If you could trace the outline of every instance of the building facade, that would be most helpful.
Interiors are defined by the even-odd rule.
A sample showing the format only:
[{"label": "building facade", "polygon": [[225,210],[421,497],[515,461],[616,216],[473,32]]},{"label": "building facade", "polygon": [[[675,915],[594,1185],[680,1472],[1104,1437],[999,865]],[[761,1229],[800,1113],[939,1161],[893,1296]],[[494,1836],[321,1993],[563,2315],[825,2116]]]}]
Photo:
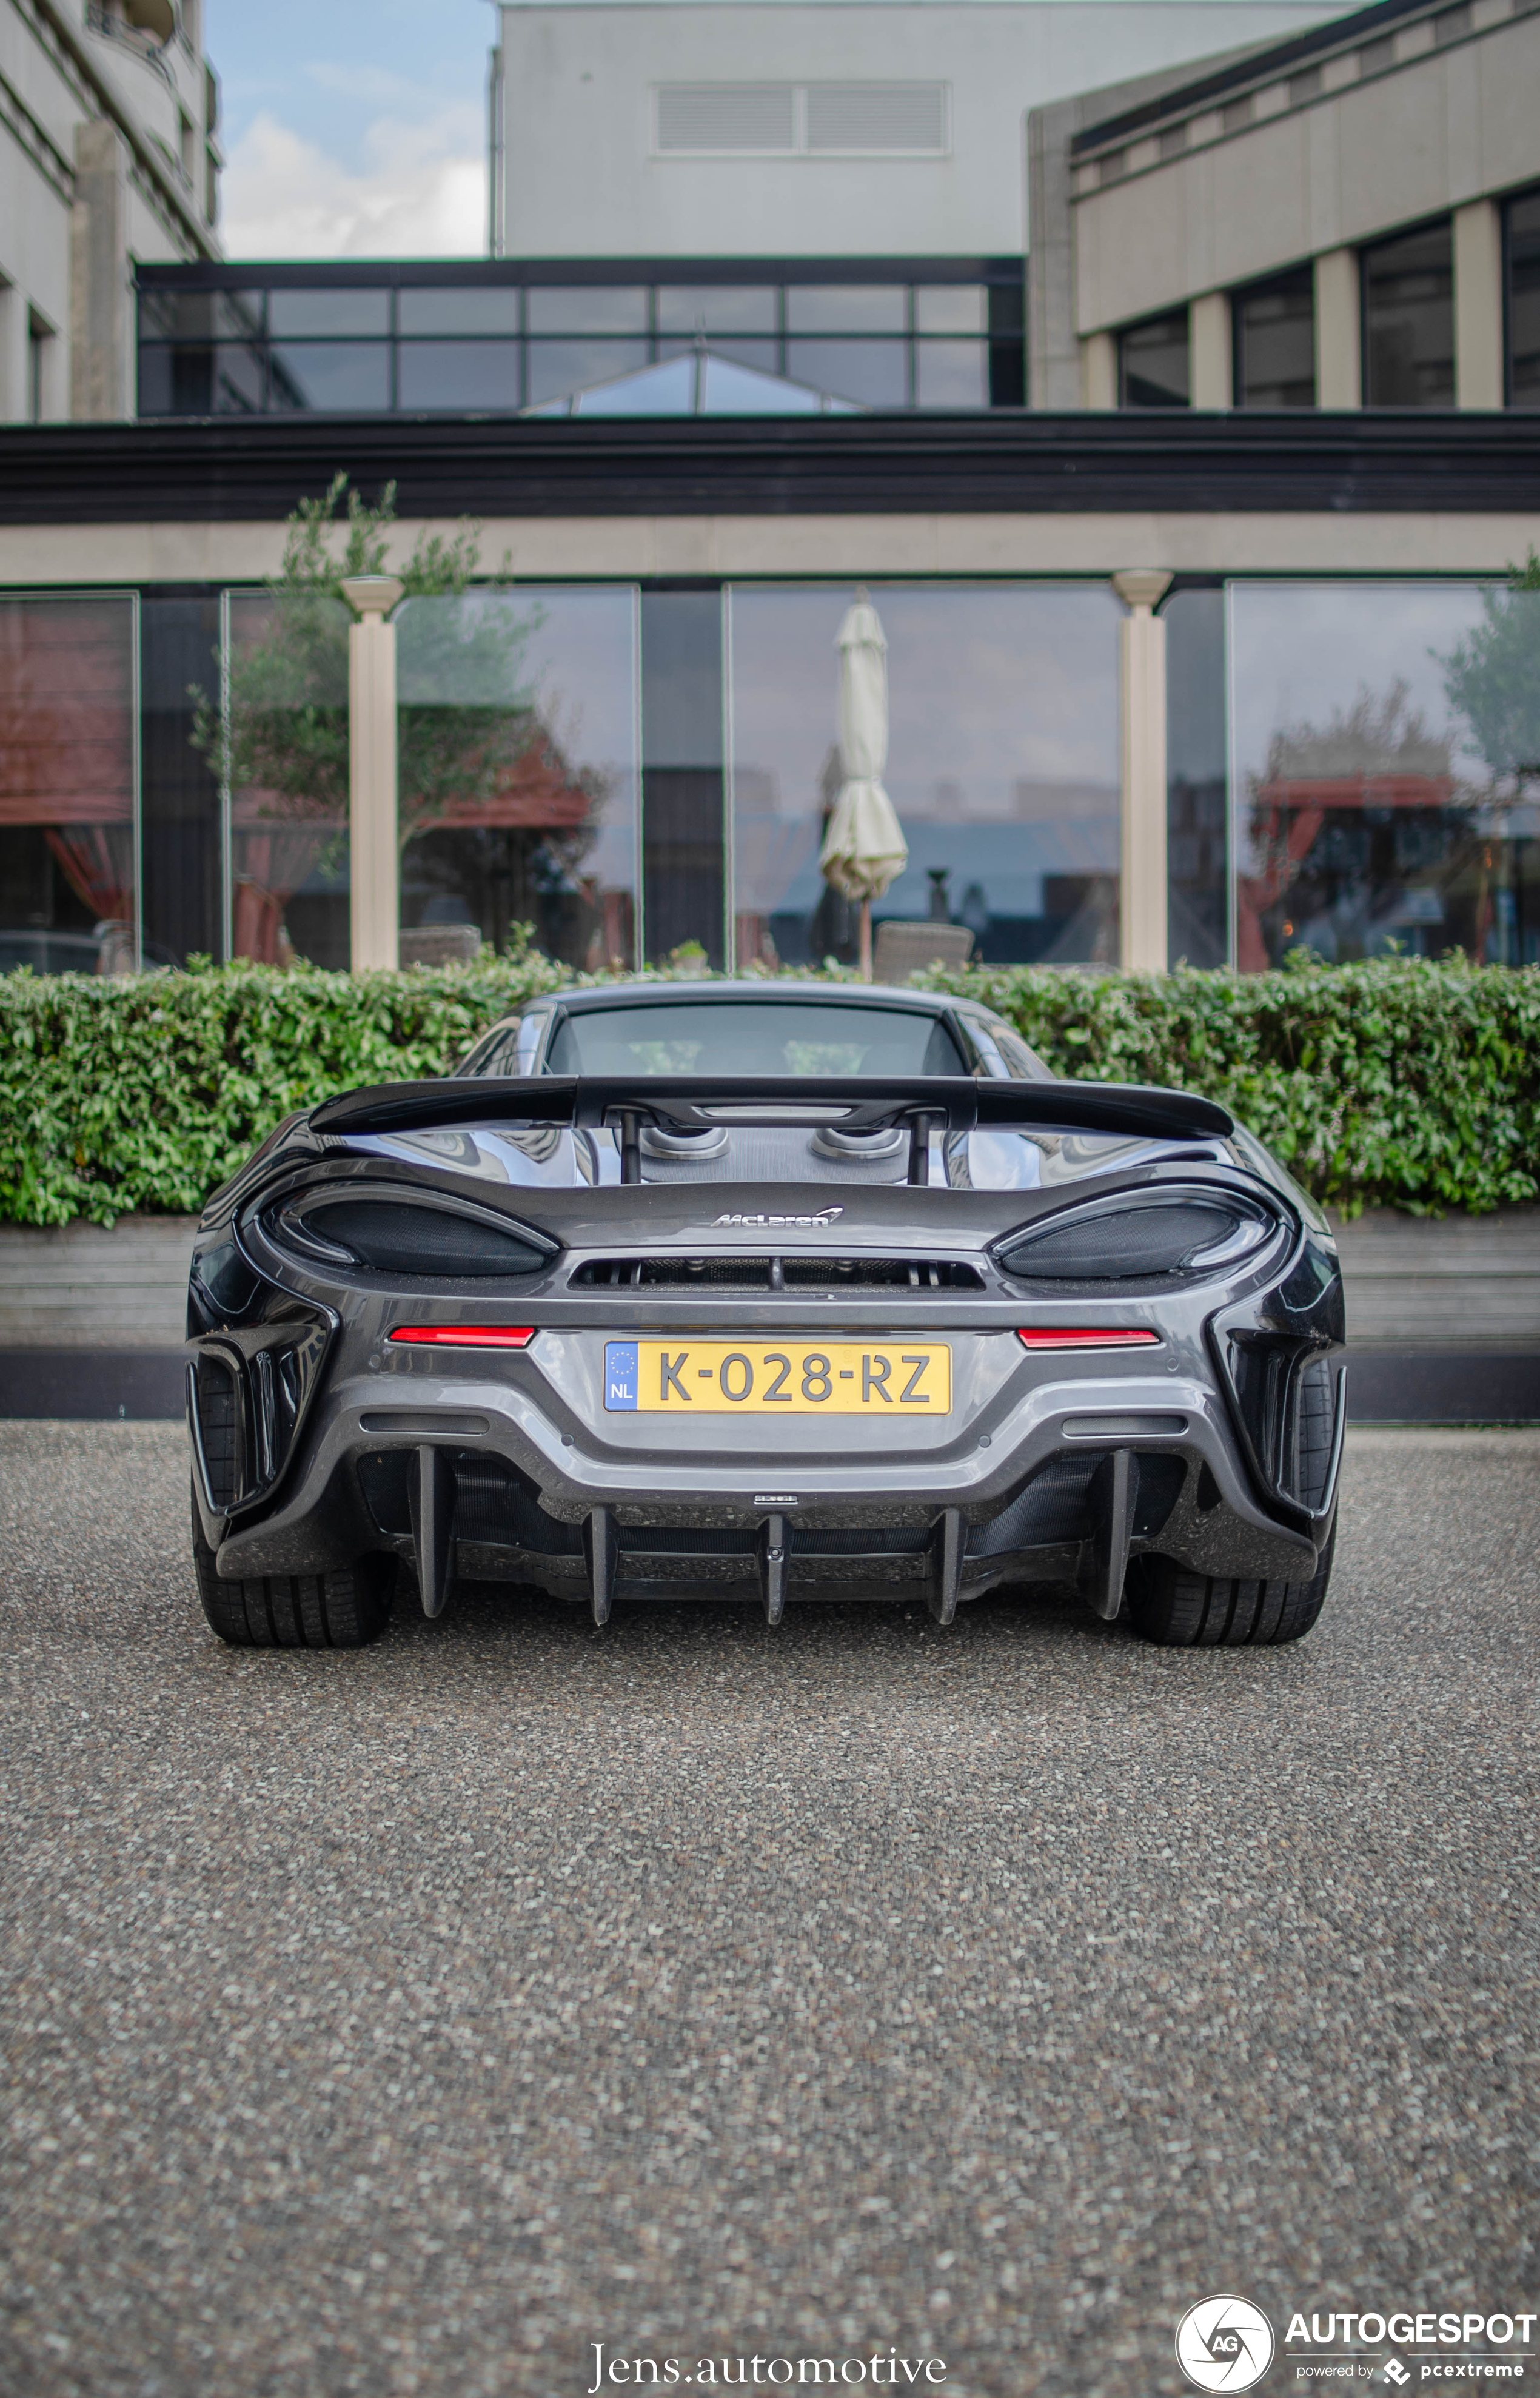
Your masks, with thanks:
[{"label": "building facade", "polygon": [[1540,15],[1531,0],[1385,0],[1176,83],[1089,94],[1033,115],[1029,133],[1036,233],[1030,269],[1030,395],[1035,406],[1477,410],[1540,407],[1540,195],[1533,108],[1540,84]]},{"label": "building facade", "polygon": [[0,423],[121,419],[134,414],[136,319],[133,276],[140,262],[198,260],[218,254],[218,80],[202,54],[199,0],[0,0]]}]

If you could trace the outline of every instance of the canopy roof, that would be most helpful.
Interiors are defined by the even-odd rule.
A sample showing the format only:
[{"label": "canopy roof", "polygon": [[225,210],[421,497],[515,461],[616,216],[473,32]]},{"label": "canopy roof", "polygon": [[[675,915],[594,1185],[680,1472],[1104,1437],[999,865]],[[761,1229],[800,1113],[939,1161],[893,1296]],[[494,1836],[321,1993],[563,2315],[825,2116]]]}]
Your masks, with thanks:
[{"label": "canopy roof", "polygon": [[573,416],[770,415],[864,412],[854,403],[785,378],[737,364],[698,344],[694,350],[613,380],[588,386],[524,410],[532,417]]}]

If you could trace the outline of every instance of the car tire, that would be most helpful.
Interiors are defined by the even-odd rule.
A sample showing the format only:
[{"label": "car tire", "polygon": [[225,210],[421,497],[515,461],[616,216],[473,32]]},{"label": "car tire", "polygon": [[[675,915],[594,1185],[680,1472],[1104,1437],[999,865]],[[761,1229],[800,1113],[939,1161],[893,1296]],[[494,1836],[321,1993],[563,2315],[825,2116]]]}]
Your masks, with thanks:
[{"label": "car tire", "polygon": [[355,1649],[372,1643],[384,1630],[390,1617],[396,1574],[394,1558],[368,1555],[348,1566],[316,1574],[227,1580],[219,1577],[214,1556],[203,1538],[195,1502],[193,1516],[193,1545],[199,1596],[206,1620],[220,1640],[236,1647]]},{"label": "car tire", "polygon": [[1283,1645],[1303,1638],[1316,1623],[1326,1597],[1332,1567],[1335,1535],[1334,1524],[1316,1575],[1307,1582],[1209,1577],[1185,1569],[1169,1559],[1154,1556],[1140,1560],[1129,1574],[1126,1606],[1138,1637],[1156,1645],[1179,1647]]}]

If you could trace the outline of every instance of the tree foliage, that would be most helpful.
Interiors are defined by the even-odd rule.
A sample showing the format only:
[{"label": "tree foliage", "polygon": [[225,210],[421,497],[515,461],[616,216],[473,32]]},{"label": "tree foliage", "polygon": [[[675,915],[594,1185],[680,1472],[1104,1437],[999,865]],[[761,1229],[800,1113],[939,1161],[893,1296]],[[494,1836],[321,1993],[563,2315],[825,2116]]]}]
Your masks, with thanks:
[{"label": "tree foliage", "polygon": [[505,590],[470,589],[480,563],[477,530],[464,519],[451,536],[422,532],[404,564],[386,563],[395,510],[394,482],[372,506],[338,473],[322,499],[302,499],[289,519],[282,564],[266,587],[272,604],[261,636],[228,658],[228,718],[215,698],[198,692],[193,742],[230,788],[262,792],[263,814],[280,819],[345,823],[349,797],[348,630],[355,618],[342,590],[344,577],[395,573],[407,600],[446,602],[412,623],[413,691],[398,711],[399,827],[402,844],[439,818],[451,802],[486,802],[505,775],[541,735],[525,664],[526,644],[540,622],[538,610],[510,611]]}]

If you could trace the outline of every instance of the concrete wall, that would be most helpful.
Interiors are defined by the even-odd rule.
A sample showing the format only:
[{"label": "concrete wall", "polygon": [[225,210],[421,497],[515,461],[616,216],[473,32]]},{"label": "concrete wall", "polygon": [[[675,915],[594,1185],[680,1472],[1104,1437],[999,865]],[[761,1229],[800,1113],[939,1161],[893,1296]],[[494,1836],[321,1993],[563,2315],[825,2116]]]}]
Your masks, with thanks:
[{"label": "concrete wall", "polygon": [[[1299,32],[1334,13],[1313,0],[1086,0],[1073,7],[1031,0],[817,0],[740,7],[691,0],[505,7],[502,12],[503,253],[534,257],[1015,255],[1026,242],[1024,112],[1099,82],[1113,61],[1129,76],[1199,60],[1220,47]],[[655,149],[654,92],[661,83],[942,82],[950,88],[950,144],[941,157],[658,156]]]},{"label": "concrete wall", "polygon": [[1076,170],[1074,303],[1076,333],[1083,337],[1452,209],[1463,204],[1540,180],[1534,102],[1540,91],[1540,14],[1509,15],[1509,0],[1474,0],[1472,34],[1436,49],[1431,14],[1401,26],[1393,65],[1361,77],[1358,51],[1325,61],[1319,95],[1291,103],[1287,80],[1264,81],[1253,95],[1256,122],[1227,133],[1218,108],[1187,119],[1187,150],[1162,163],[1155,132],[1126,148],[1123,178],[1102,188],[1094,160]]},{"label": "concrete wall", "polygon": [[[218,252],[203,203],[209,87],[200,52],[178,34],[153,61],[131,44],[88,28],[84,0],[0,0],[0,422],[26,421],[33,412],[31,334],[40,332],[41,414],[45,420],[81,415],[117,418],[133,413],[132,329],[126,297],[134,259],[173,261]],[[182,119],[194,128],[194,173],[184,179],[180,167]]]}]

